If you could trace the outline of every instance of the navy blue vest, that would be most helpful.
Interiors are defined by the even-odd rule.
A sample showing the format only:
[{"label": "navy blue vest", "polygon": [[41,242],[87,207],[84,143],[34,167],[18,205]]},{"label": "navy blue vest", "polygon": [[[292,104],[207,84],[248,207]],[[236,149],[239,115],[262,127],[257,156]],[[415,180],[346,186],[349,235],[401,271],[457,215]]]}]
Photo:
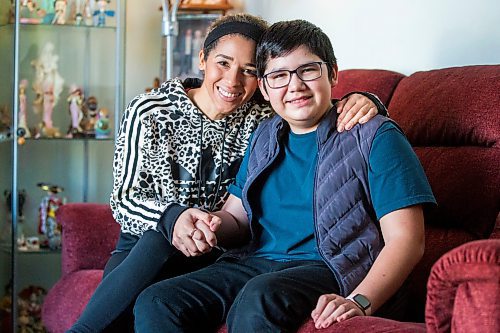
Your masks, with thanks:
[{"label": "navy blue vest", "polygon": [[[334,274],[338,282],[341,296],[347,296],[364,279],[384,244],[372,206],[368,183],[368,163],[371,144],[378,128],[386,121],[391,121],[383,116],[377,116],[364,125],[357,125],[352,130],[338,133],[335,127],[337,114],[333,108],[325,115],[317,129],[318,155],[314,183],[313,212],[317,245],[321,256]],[[247,181],[243,189],[242,201],[250,222],[252,238],[253,241],[257,232],[256,223],[252,223],[252,211],[248,198],[252,196],[253,188],[256,179],[276,158],[280,149],[280,140],[289,132],[289,126],[281,117],[276,116],[261,123],[255,133],[250,146],[251,152],[249,159],[247,173]],[[253,245],[252,240],[244,252],[251,253]]]}]

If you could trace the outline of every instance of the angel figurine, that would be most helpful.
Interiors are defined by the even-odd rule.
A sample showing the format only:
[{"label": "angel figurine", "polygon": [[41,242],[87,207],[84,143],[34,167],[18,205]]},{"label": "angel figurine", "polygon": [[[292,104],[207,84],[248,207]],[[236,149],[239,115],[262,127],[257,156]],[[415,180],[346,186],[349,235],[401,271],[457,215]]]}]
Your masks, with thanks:
[{"label": "angel figurine", "polygon": [[35,102],[33,102],[34,112],[38,114],[42,112],[41,135],[47,137],[59,137],[60,135],[59,130],[53,126],[52,115],[54,107],[57,103],[64,84],[64,80],[60,75],[58,71],[58,63],[59,57],[54,54],[54,46],[51,42],[44,44],[39,58],[32,61],[31,63],[35,70],[35,81],[33,84],[33,88],[36,94]]},{"label": "angel figurine", "polygon": [[69,106],[69,110],[71,117],[71,124],[69,127],[66,137],[70,138],[83,136],[83,130],[80,125],[84,117],[82,109],[84,96],[81,88],[74,84],[72,84],[69,89],[69,95],[67,99]]}]

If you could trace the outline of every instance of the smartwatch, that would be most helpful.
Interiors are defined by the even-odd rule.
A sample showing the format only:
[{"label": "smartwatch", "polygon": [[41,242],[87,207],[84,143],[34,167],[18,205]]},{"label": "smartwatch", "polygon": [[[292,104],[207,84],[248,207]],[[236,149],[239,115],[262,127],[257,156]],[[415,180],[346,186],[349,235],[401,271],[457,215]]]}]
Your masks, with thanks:
[{"label": "smartwatch", "polygon": [[360,294],[355,294],[354,296],[350,296],[345,299],[347,299],[352,301],[361,309],[364,314],[365,316],[366,314],[366,310],[367,310],[371,307],[371,303],[364,295]]}]

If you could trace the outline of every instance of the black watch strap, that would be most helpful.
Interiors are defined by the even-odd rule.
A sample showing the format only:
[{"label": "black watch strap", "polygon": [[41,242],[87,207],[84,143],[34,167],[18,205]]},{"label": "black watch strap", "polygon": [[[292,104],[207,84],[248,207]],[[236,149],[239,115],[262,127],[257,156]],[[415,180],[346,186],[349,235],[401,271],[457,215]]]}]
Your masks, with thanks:
[{"label": "black watch strap", "polygon": [[364,315],[366,315],[366,311],[371,307],[371,303],[364,295],[360,294],[355,294],[355,295],[347,297],[346,299],[353,301],[362,311]]}]

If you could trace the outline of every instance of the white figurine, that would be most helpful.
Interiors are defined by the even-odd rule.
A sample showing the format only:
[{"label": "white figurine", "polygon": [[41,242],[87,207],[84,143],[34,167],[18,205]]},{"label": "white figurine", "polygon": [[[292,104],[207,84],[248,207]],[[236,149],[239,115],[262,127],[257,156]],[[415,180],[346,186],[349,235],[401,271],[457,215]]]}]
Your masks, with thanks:
[{"label": "white figurine", "polygon": [[67,99],[69,106],[69,110],[71,117],[71,124],[69,127],[66,137],[71,138],[83,135],[83,130],[80,125],[80,124],[83,119],[83,113],[82,109],[84,96],[81,88],[74,84],[72,84],[69,89],[69,95]]},{"label": "white figurine", "polygon": [[25,131],[24,137],[27,138],[31,137],[31,134],[27,124],[27,111],[26,113],[27,104],[26,89],[28,85],[28,81],[26,79],[22,79],[20,83],[19,88],[19,101],[18,124],[18,128],[23,128]]},{"label": "white figurine", "polygon": [[87,26],[92,26],[93,24],[93,10],[94,12],[93,0],[85,0],[84,9],[83,13],[84,23]]},{"label": "white figurine", "polygon": [[64,84],[64,80],[60,75],[58,71],[58,63],[59,57],[54,54],[54,45],[49,42],[44,45],[39,58],[32,61],[32,65],[35,69],[35,81],[33,87],[37,97],[33,103],[35,113],[42,113],[41,135],[48,137],[59,137],[60,135],[58,129],[53,126],[52,118],[53,108],[57,103]]}]

